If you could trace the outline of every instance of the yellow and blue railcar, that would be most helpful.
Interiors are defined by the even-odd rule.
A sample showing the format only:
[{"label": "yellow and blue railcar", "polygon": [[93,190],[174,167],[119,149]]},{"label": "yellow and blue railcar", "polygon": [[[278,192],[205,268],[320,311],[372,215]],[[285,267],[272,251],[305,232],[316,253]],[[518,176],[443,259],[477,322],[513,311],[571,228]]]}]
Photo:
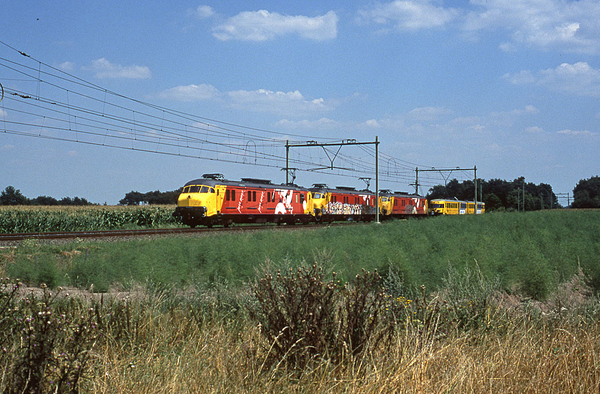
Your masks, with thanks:
[{"label": "yellow and blue railcar", "polygon": [[485,203],[481,202],[467,201],[440,199],[435,199],[430,201],[429,206],[429,211],[430,215],[454,215],[477,214],[481,214],[485,212]]}]

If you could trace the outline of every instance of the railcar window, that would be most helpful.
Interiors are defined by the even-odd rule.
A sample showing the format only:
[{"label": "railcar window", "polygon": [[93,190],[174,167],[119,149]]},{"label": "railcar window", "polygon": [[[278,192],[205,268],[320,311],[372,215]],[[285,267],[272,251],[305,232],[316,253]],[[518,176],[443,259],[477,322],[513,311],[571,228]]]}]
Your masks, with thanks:
[{"label": "railcar window", "polygon": [[267,193],[267,202],[271,202],[271,193]]},{"label": "railcar window", "polygon": [[200,186],[191,186],[189,192],[190,193],[199,193],[200,191]]},{"label": "railcar window", "polygon": [[254,203],[256,200],[256,191],[254,191],[252,192],[253,198]]},{"label": "railcar window", "polygon": [[226,201],[230,201],[231,199],[231,192],[228,188],[226,191]]},{"label": "railcar window", "polygon": [[300,194],[300,203],[304,203],[305,199],[305,195],[304,194]]},{"label": "railcar window", "polygon": [[236,198],[235,196],[236,192],[235,190],[231,190],[231,200],[235,200]]},{"label": "railcar window", "polygon": [[190,186],[189,188],[189,186],[185,186],[182,192],[183,193],[189,193]]}]

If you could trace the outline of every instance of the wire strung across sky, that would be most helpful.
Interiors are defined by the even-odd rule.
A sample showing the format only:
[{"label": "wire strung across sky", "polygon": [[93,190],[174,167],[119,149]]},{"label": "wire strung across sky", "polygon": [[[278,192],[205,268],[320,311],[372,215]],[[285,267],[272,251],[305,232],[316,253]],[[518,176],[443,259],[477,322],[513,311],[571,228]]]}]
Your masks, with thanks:
[{"label": "wire strung across sky", "polygon": [[[40,61],[0,41],[2,45],[10,50],[7,56],[0,57],[2,96],[0,103],[0,133],[145,152],[248,165],[281,168],[285,166],[285,143],[312,140],[323,142],[336,142],[330,138],[286,133],[246,126],[191,114],[145,102],[111,91]],[[375,177],[375,148],[358,144],[359,156],[354,149],[352,156],[338,150],[334,174],[347,177]],[[380,148],[380,180],[405,183],[414,181],[414,169],[428,167],[413,163],[382,153]],[[332,174],[332,170],[324,170],[329,164],[327,157],[333,152],[332,148],[314,147],[312,152],[294,150],[290,152],[289,163],[297,170]],[[439,179],[432,175],[420,178],[420,184],[428,187],[439,184]]]}]

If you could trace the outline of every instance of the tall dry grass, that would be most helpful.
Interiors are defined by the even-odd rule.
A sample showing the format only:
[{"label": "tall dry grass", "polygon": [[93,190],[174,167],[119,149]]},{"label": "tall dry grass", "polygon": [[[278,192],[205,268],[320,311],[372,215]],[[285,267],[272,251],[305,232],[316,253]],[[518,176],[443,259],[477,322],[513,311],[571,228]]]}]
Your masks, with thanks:
[{"label": "tall dry grass", "polygon": [[[197,392],[257,393],[270,392],[334,393],[443,392],[600,392],[600,305],[585,284],[582,272],[561,286],[546,303],[540,303],[499,292],[475,272],[448,273],[474,279],[469,284],[459,278],[447,278],[448,288],[411,303],[404,297],[397,298],[409,313],[400,319],[391,342],[377,342],[375,346],[365,346],[366,353],[355,355],[349,350],[335,363],[328,357],[316,357],[299,369],[282,360],[272,363],[273,337],[264,334],[265,327],[242,312],[222,313],[238,302],[223,302],[222,289],[202,299],[203,308],[210,306],[221,313],[212,313],[209,319],[199,319],[186,308],[160,310],[161,299],[145,303],[154,307],[140,308],[138,328],[128,341],[108,341],[96,350],[95,366],[85,388],[95,392],[145,392],[152,393]],[[464,302],[452,302],[452,283],[462,283]],[[477,289],[488,289],[487,294],[479,293],[488,303],[473,299]],[[459,319],[479,319],[477,324],[462,324]],[[470,309],[470,318],[457,312],[458,308]]]},{"label": "tall dry grass", "polygon": [[[298,364],[285,361],[286,353],[273,363],[273,339],[264,332],[265,328],[247,311],[257,307],[258,298],[252,298],[251,288],[231,288],[224,283],[178,291],[171,287],[147,285],[129,293],[112,295],[82,294],[77,302],[45,289],[43,296],[18,297],[7,280],[2,302],[0,370],[0,390],[10,393],[23,391],[9,375],[26,354],[22,334],[14,330],[13,321],[32,322],[27,338],[45,336],[54,340],[46,343],[45,360],[51,365],[65,365],[63,360],[71,360],[69,365],[80,365],[86,369],[77,374],[76,386],[57,392],[134,393],[203,393],[212,392],[235,393],[294,392],[310,393],[467,392],[600,392],[600,303],[587,286],[582,272],[563,284],[544,304],[500,292],[478,271],[450,271],[446,281],[447,289],[410,300],[403,296],[390,295],[389,300],[399,304],[404,314],[395,314],[396,328],[390,341],[375,341],[362,352],[338,351],[335,361],[325,354],[314,354],[312,360]],[[48,330],[36,322],[41,310],[48,316],[63,316],[56,322],[69,323],[66,337],[61,330]],[[39,386],[53,392],[57,388],[54,371],[36,367]],[[82,324],[88,327],[75,351],[66,351],[62,344],[72,343],[73,333],[82,332]],[[354,288],[350,284],[339,290],[342,297]],[[74,304],[77,308],[76,316],[69,317]],[[292,346],[303,346],[300,340]]]},{"label": "tall dry grass", "polygon": [[230,330],[222,323],[207,326],[201,329],[189,326],[189,322],[174,322],[164,317],[147,321],[142,333],[148,338],[147,346],[134,350],[110,343],[96,351],[96,365],[87,388],[94,392],[137,392],[158,393],[191,392],[203,393],[210,392],[420,392],[598,392],[600,388],[600,328],[598,324],[553,327],[521,319],[509,321],[504,334],[481,335],[472,333],[464,333],[439,339],[425,337],[417,331],[399,333],[391,346],[378,349],[356,364],[350,359],[338,366],[322,361],[299,373],[274,367],[268,370],[262,369],[267,355],[255,346],[261,338],[257,326],[249,324],[240,330]]}]

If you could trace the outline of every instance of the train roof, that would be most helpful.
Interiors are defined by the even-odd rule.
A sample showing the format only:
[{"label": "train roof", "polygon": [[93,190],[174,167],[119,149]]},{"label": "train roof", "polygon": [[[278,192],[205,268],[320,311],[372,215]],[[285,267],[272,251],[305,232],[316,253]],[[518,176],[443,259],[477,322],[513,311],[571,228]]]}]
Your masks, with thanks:
[{"label": "train roof", "polygon": [[353,187],[343,186],[337,186],[334,188],[330,187],[326,184],[317,183],[312,185],[314,186],[307,190],[314,192],[331,193],[336,193],[357,194],[361,195],[368,194],[376,194],[372,191],[368,190],[357,190]]},{"label": "train roof", "polygon": [[[432,199],[431,202],[450,202],[469,203],[475,203],[475,201],[471,200],[462,200],[445,198],[442,198],[438,199]],[[485,203],[482,201],[477,201],[478,204]]]},{"label": "train roof", "polygon": [[381,196],[396,197],[421,198],[425,198],[422,196],[417,194],[400,191],[393,191],[389,189],[384,189],[379,191]]},{"label": "train roof", "polygon": [[299,190],[307,190],[306,188],[293,184],[273,184],[270,180],[253,178],[243,178],[239,181],[226,180],[222,174],[204,174],[202,178],[195,179],[187,182],[184,186],[195,185],[204,185],[213,187],[219,185],[236,186],[241,187],[264,188],[284,189]]}]

